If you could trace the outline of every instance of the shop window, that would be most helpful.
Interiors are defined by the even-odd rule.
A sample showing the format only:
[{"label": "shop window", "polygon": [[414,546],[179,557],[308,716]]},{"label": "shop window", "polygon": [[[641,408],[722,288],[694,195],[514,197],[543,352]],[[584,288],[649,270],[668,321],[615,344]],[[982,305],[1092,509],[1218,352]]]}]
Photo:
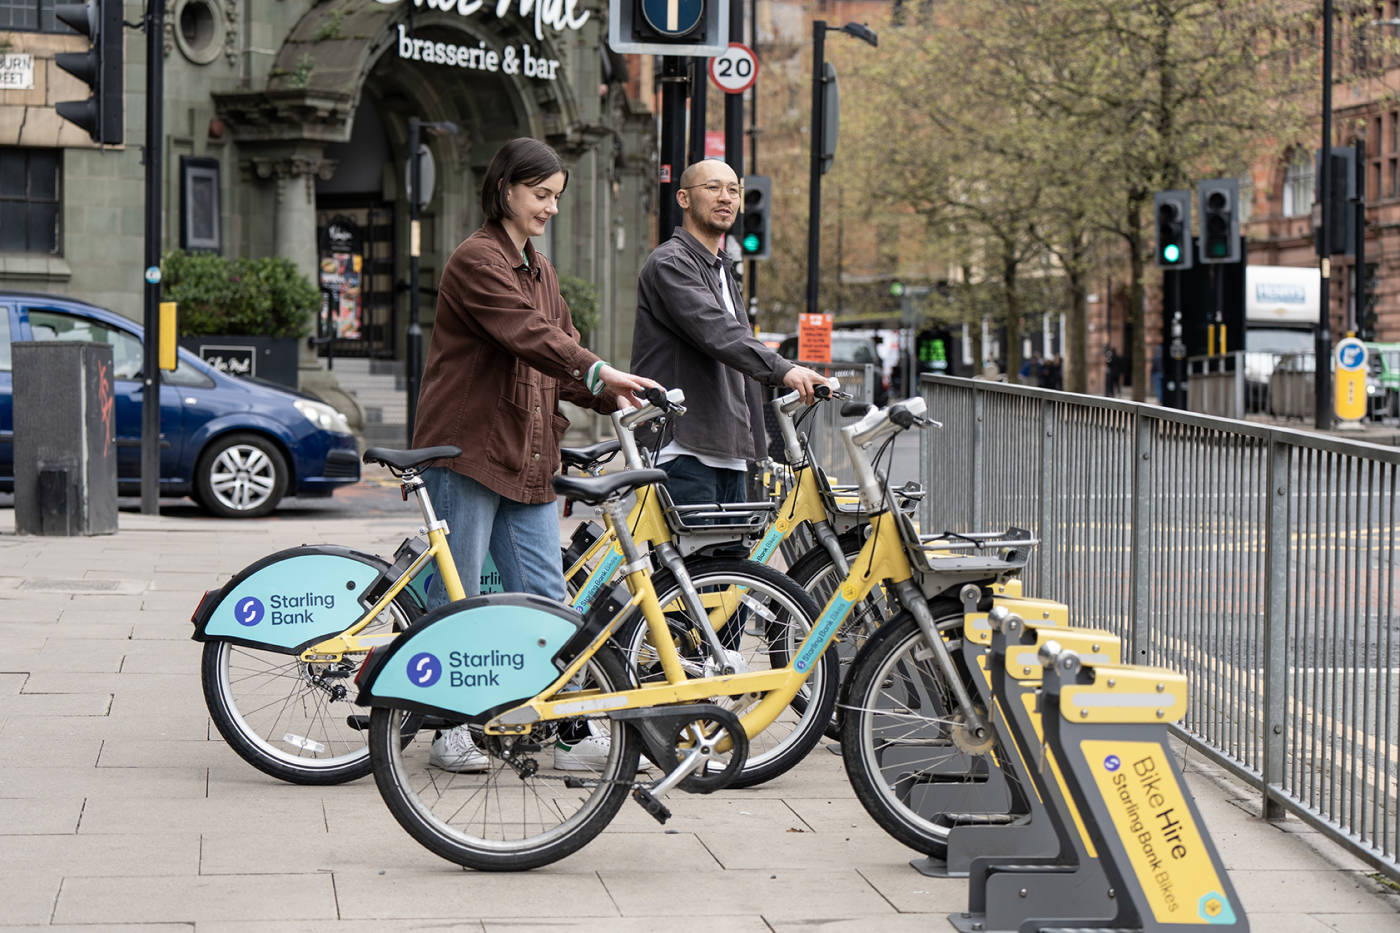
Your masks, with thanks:
[{"label": "shop window", "polygon": [[0,252],[18,252],[54,255],[60,253],[59,222],[61,202],[59,188],[60,150],[0,147]]},{"label": "shop window", "polygon": [[1311,153],[1301,150],[1293,156],[1285,171],[1282,212],[1287,217],[1307,215],[1311,212],[1314,196],[1314,167]]},{"label": "shop window", "polygon": [[191,251],[221,252],[221,241],[220,166],[218,160],[205,158],[181,157],[181,248]]},{"label": "shop window", "polygon": [[7,30],[70,34],[74,32],[71,28],[56,19],[54,15],[55,0],[0,0],[0,30]]}]

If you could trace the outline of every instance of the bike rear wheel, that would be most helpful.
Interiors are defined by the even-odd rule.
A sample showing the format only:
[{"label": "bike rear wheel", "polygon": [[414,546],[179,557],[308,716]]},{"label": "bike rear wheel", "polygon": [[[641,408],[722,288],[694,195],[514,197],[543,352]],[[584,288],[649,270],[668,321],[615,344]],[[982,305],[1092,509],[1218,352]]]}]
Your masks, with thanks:
[{"label": "bike rear wheel", "polygon": [[[224,641],[209,641],[204,644],[201,668],[202,685],[210,717],[229,746],[247,762],[268,775],[292,783],[310,785],[338,784],[363,777],[370,772],[365,711],[353,704],[353,681],[365,656],[349,654],[335,664],[309,664],[292,655],[248,647]],[[359,634],[368,635],[404,630],[410,622],[410,614],[395,601]]]},{"label": "bike rear wheel", "polygon": [[[970,742],[960,728],[964,717],[916,621],[907,611],[881,627],[854,663],[844,697],[841,733],[843,760],[855,795],[878,824],[900,842],[928,855],[945,859],[949,830],[959,822],[993,821],[1003,817],[1012,804],[1009,798],[990,802],[984,789],[990,769],[997,768],[1001,749],[969,750]],[[929,606],[955,660],[960,652],[962,612],[948,600]],[[928,805],[931,799],[940,802],[935,810]]]},{"label": "bike rear wheel", "polygon": [[[607,745],[606,757],[595,766],[573,771],[557,770],[553,756],[556,739],[564,722],[542,723],[526,735],[508,737],[486,736],[477,728],[469,727],[476,746],[488,756],[484,772],[456,773],[439,769],[429,761],[435,729],[418,729],[407,742],[399,741],[408,714],[401,710],[377,707],[371,713],[370,746],[376,785],[395,819],[420,843],[441,857],[470,868],[489,871],[525,870],[548,864],[575,852],[602,831],[616,814],[629,792],[638,766],[639,740],[625,724],[604,718],[587,721],[592,736]],[[622,662],[607,645],[584,665],[574,687],[608,692],[625,689],[628,680]]]},{"label": "bike rear wheel", "polygon": [[[736,610],[720,630],[721,640],[736,653],[747,671],[783,668],[816,621],[817,607],[789,577],[768,567],[740,558],[711,557],[687,561],[686,569],[703,605],[714,605],[728,598]],[[793,768],[820,740],[835,705],[839,671],[832,651],[820,655],[794,701],[765,729],[750,739],[749,756],[729,787],[747,787],[767,782]],[[688,677],[706,676],[709,654],[700,625],[712,625],[708,617],[697,621],[681,600],[682,586],[669,571],[656,574],[652,580]],[[646,621],[639,612],[616,636],[639,683],[665,681],[656,652],[649,642]],[[741,717],[762,698],[758,694],[738,697],[717,697],[712,699]]]}]

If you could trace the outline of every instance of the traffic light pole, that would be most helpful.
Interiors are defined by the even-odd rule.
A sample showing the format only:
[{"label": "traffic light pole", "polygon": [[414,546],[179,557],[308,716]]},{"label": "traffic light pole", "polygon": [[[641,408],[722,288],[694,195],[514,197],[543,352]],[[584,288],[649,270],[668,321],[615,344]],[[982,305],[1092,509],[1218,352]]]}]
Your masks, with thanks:
[{"label": "traffic light pole", "polygon": [[1365,230],[1365,210],[1366,144],[1363,138],[1355,140],[1356,160],[1355,184],[1356,196],[1354,203],[1355,224],[1354,279],[1353,299],[1350,305],[1351,313],[1347,330],[1349,335],[1357,335],[1364,315],[1364,309],[1366,285]]},{"label": "traffic light pole", "polygon": [[1319,320],[1315,336],[1315,427],[1320,430],[1331,428],[1332,419],[1330,307],[1331,223],[1331,166],[1332,76],[1333,0],[1323,0],[1322,125],[1322,163],[1324,167],[1319,182],[1319,196],[1321,203],[1321,230],[1319,234],[1320,269]]},{"label": "traffic light pole", "polygon": [[663,173],[659,186],[658,215],[658,242],[664,242],[670,238],[676,226],[680,225],[680,210],[675,197],[686,149],[684,110],[687,77],[686,58],[668,55],[662,57],[661,94],[661,162]]},{"label": "traffic light pole", "polygon": [[158,515],[160,479],[160,374],[158,349],[159,329],[161,220],[162,216],[161,195],[163,120],[164,0],[148,0],[146,20],[146,127],[144,157],[145,161],[145,270],[141,460],[141,513]]},{"label": "traffic light pole", "polygon": [[822,161],[821,149],[824,138],[824,98],[825,82],[824,39],[828,24],[823,19],[813,23],[813,58],[812,103],[810,127],[810,151],[808,238],[808,270],[806,296],[806,313],[818,314],[820,220]]},{"label": "traffic light pole", "polygon": [[[749,149],[749,174],[757,174],[758,170],[756,155],[757,119],[757,83],[750,88],[748,143]],[[757,326],[757,296],[756,275],[758,263],[751,259],[747,264],[746,273],[749,315],[751,322]],[[757,56],[758,34],[756,7],[757,0],[749,0],[749,19],[750,37],[749,46]],[[737,163],[730,162],[741,177],[745,174]],[[734,9],[738,9],[744,0],[735,0]],[[735,41],[743,41],[741,33]]]}]

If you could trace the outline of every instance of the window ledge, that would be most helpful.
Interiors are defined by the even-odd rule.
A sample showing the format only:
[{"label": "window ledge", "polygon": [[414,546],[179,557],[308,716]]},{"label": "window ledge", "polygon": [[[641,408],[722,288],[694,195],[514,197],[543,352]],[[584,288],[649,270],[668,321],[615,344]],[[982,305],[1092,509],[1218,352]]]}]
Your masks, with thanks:
[{"label": "window ledge", "polygon": [[42,281],[68,281],[72,275],[71,267],[63,257],[13,253],[9,254],[0,253],[0,278],[9,278]]}]

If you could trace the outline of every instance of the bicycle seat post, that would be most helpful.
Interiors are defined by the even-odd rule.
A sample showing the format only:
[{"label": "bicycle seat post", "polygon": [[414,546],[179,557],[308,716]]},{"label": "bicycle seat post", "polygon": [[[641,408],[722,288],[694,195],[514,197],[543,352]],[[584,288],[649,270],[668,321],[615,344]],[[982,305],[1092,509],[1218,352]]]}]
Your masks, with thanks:
[{"label": "bicycle seat post", "polygon": [[446,522],[437,517],[421,473],[416,470],[410,469],[403,472],[400,478],[402,491],[406,500],[411,492],[416,500],[423,518],[426,532],[441,529],[445,532],[449,532]]}]

